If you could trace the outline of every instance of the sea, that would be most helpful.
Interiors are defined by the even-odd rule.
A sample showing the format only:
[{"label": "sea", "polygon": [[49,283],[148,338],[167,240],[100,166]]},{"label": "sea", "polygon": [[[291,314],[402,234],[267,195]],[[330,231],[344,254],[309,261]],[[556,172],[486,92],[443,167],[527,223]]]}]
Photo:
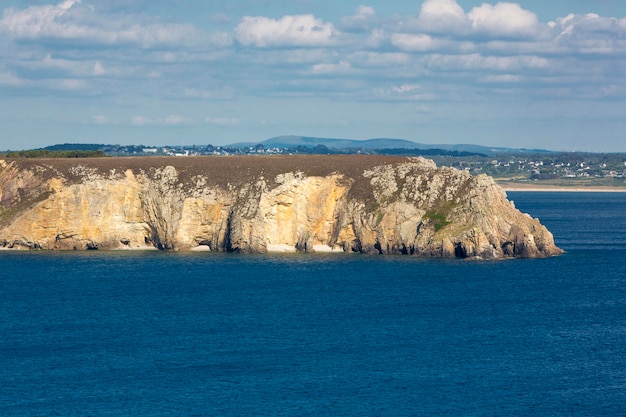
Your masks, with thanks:
[{"label": "sea", "polygon": [[544,259],[523,259],[492,261],[423,259],[407,256],[383,256],[348,254],[290,254],[250,255],[217,253],[131,252],[0,252],[0,416],[625,416],[626,408],[626,193],[508,192],[518,208],[540,219],[552,232],[565,255]]}]

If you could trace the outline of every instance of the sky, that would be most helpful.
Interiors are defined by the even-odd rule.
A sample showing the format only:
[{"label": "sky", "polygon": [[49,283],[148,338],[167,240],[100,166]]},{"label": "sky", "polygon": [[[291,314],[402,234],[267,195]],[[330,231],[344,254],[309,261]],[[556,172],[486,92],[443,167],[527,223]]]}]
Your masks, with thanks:
[{"label": "sky", "polygon": [[400,138],[428,144],[472,144],[567,151],[626,152],[626,0],[519,0],[515,2],[472,0],[229,0],[1,0],[0,5],[0,150],[32,149],[60,143],[94,143],[149,146],[222,145],[238,142],[258,142],[281,134],[351,139]]}]

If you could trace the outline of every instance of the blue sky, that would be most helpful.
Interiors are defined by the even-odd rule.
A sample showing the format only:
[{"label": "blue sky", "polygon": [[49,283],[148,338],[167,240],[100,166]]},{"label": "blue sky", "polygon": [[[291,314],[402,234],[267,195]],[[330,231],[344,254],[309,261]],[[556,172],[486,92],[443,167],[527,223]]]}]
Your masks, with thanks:
[{"label": "blue sky", "polygon": [[258,141],[285,134],[360,139],[383,137],[402,138],[424,143],[461,143],[574,151],[626,151],[626,3],[622,0],[521,0],[514,2],[459,0],[392,1],[279,0],[81,0],[2,0],[0,23],[0,150],[34,148],[65,142],[161,145],[220,145],[243,141]]}]

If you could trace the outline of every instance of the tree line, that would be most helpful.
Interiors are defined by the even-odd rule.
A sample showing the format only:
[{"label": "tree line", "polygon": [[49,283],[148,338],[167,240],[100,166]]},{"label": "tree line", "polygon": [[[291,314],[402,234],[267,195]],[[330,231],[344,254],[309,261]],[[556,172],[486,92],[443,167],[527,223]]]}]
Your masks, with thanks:
[{"label": "tree line", "polygon": [[103,150],[70,150],[64,151],[58,150],[37,149],[33,150],[9,151],[3,154],[4,156],[10,158],[84,158],[105,157],[107,156]]}]

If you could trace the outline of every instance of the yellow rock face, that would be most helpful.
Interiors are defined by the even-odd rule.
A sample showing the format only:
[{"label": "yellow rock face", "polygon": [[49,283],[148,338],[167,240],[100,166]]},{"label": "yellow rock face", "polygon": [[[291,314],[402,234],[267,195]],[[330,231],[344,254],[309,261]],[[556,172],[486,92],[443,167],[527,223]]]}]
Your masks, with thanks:
[{"label": "yellow rock face", "polygon": [[140,248],[147,247],[145,238],[148,234],[149,227],[144,221],[139,183],[133,178],[126,178],[118,180],[103,180],[87,181],[81,184],[65,185],[59,178],[54,178],[49,181],[50,197],[17,219],[5,232],[14,236],[14,240],[35,244],[45,249],[71,249],[102,248],[110,249],[119,247]]},{"label": "yellow rock face", "polygon": [[[350,174],[341,170],[341,164],[331,165],[323,156],[306,159],[316,176],[297,170],[268,175],[267,171],[277,172],[276,163],[293,166],[291,159],[237,159],[238,167],[230,177],[223,172],[229,161],[224,159],[173,159],[177,166],[152,164],[158,160],[110,159],[77,163],[65,161],[19,162],[0,161],[0,248],[78,249],[159,249],[257,252],[274,251],[353,251],[369,253],[399,253],[423,256],[460,257],[539,257],[560,254],[551,234],[535,219],[518,211],[490,177],[475,176],[450,168],[437,168],[431,160],[401,158],[391,159],[383,164],[368,164],[370,160],[353,156],[334,160],[351,166]],[[245,167],[246,178],[238,177]]]},{"label": "yellow rock face", "polygon": [[228,207],[223,202],[217,201],[207,201],[196,198],[188,198],[184,200],[181,216],[176,233],[175,240],[178,248],[183,249],[190,249],[202,246],[212,250],[219,250],[218,246],[211,248],[209,243],[223,242],[226,229],[225,221],[228,216]]},{"label": "yellow rock face", "polygon": [[347,187],[339,184],[340,177],[333,175],[326,177],[312,177],[302,178],[292,175],[286,175],[280,179],[283,183],[276,188],[262,194],[259,205],[260,229],[259,234],[265,238],[266,246],[269,250],[284,250],[284,248],[293,248],[310,249],[319,245],[333,246],[332,234],[338,214],[337,209],[338,202],[346,195]]}]

